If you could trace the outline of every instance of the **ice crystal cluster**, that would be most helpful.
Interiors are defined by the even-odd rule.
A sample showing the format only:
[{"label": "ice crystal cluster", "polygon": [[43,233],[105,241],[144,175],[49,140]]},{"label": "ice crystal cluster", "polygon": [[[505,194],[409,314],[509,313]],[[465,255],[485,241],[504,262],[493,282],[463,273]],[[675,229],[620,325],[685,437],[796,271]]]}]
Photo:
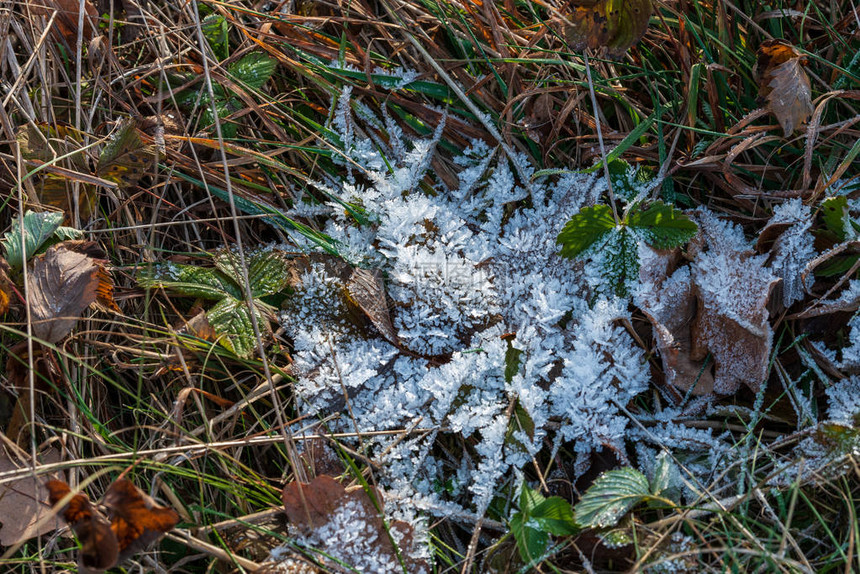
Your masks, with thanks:
[{"label": "ice crystal cluster", "polygon": [[[507,156],[501,149],[476,140],[455,161],[456,175],[441,177],[434,162],[447,115],[442,110],[430,136],[410,140],[382,108],[380,117],[353,99],[348,87],[333,100],[330,128],[337,136],[342,174],[314,184],[331,201],[325,206],[297,206],[302,215],[312,215],[351,265],[379,270],[384,278],[396,340],[351,321],[346,279],[321,257],[312,258],[282,315],[282,323],[294,343],[295,390],[304,413],[326,418],[331,430],[356,433],[376,463],[376,475],[394,512],[424,512],[450,517],[483,515],[501,486],[516,481],[541,449],[573,451],[570,475],[582,476],[595,452],[609,452],[624,464],[634,449],[644,471],[660,452],[670,448],[687,471],[705,479],[745,455],[733,448],[731,438],[684,425],[685,418],[707,416],[713,407],[707,396],[638,416],[636,425],[624,408],[649,388],[650,372],[643,351],[623,325],[629,317],[629,303],[601,285],[600,262],[624,247],[607,242],[583,264],[560,258],[556,239],[564,224],[583,207],[594,204],[606,190],[604,178],[572,173],[536,177],[524,158]],[[765,303],[771,285],[781,279],[785,306],[804,298],[801,274],[813,256],[810,209],[797,200],[775,208],[776,244],[770,255],[757,255],[739,227],[701,209],[696,217],[703,234],[689,250],[696,260],[676,272],[688,278],[709,277],[696,292],[716,322],[731,321],[771,342]],[[843,392],[830,400],[840,416],[854,407]],[[673,486],[692,483],[679,475]],[[703,491],[695,488],[687,493],[692,500]],[[751,292],[744,282],[758,286]]]},{"label": "ice crystal cluster", "polygon": [[[476,140],[457,160],[459,184],[448,187],[430,169],[445,120],[444,112],[432,136],[408,142],[385,113],[379,119],[353,101],[347,87],[333,105],[332,129],[336,131],[343,149],[344,178],[318,183],[332,201],[324,232],[341,243],[341,252],[355,264],[383,271],[399,346],[377,335],[359,334],[344,316],[344,279],[329,271],[323,261],[312,262],[302,278],[302,284],[283,315],[283,324],[295,342],[294,356],[298,395],[306,412],[326,416],[351,410],[333,423],[340,431],[409,431],[368,439],[390,501],[408,501],[408,506],[442,514],[484,512],[500,486],[547,444],[571,444],[576,454],[575,473],[586,471],[590,454],[608,448],[625,460],[629,421],[619,408],[647,388],[649,377],[644,355],[617,319],[628,316],[627,303],[596,296],[574,264],[559,257],[556,238],[564,223],[583,206],[592,204],[605,188],[601,178],[572,174],[551,180],[522,173],[526,162]],[[453,461],[435,446],[451,436],[463,451],[460,461]],[[370,222],[360,226],[342,207],[346,204],[363,206]],[[504,376],[509,345],[520,352],[516,374]],[[502,337],[505,333],[516,333],[514,341]]]}]

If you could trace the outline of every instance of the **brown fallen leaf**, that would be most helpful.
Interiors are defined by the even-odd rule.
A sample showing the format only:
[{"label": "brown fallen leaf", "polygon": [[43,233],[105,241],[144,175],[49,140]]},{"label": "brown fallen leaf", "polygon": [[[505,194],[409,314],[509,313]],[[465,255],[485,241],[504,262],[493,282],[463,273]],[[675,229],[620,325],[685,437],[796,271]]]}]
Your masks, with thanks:
[{"label": "brown fallen leaf", "polygon": [[82,39],[85,44],[97,33],[99,15],[97,10],[89,0],[33,0],[29,3],[31,12],[35,15],[44,15],[48,20],[55,11],[57,13],[52,34],[56,40],[65,42],[69,48],[75,48],[77,41],[81,11],[83,7],[83,18]]},{"label": "brown fallen leaf", "polygon": [[63,242],[48,249],[46,253],[33,259],[31,274],[32,281],[28,295],[28,302],[33,320],[33,334],[49,343],[55,343],[62,339],[72,330],[86,308],[97,302],[112,309],[117,308],[112,298],[112,281],[101,260],[84,253],[87,246],[77,242]]},{"label": "brown fallen leaf", "polygon": [[804,68],[807,63],[805,56],[790,44],[781,40],[769,40],[762,43],[758,51],[756,69],[759,80],[759,97],[766,102],[768,107],[783,128],[785,137],[789,136],[807,122],[814,109],[811,99],[811,90],[809,77]]},{"label": "brown fallen leaf", "polygon": [[371,270],[355,268],[352,273],[346,286],[346,292],[350,301],[357,305],[381,334],[392,344],[399,345],[400,343],[397,333],[392,324],[384,286],[381,274],[378,270]]},{"label": "brown fallen leaf", "polygon": [[696,316],[691,325],[692,347],[690,356],[694,360],[704,360],[710,352],[715,362],[714,391],[724,395],[733,394],[743,382],[756,393],[766,380],[773,335],[767,308],[771,290],[780,280],[764,266],[767,256],[756,255],[747,243],[740,228],[711,214],[703,214],[699,219],[700,231],[704,239],[704,248],[699,251],[691,265],[691,272],[697,304]]},{"label": "brown fallen leaf", "polygon": [[656,253],[651,257],[643,259],[640,275],[643,284],[639,304],[652,325],[667,383],[685,392],[691,389],[694,395],[708,395],[714,392],[713,363],[708,364],[702,359],[692,359],[693,342],[690,327],[696,315],[697,303],[689,268],[685,267],[671,273],[672,267],[665,261],[672,255]]},{"label": "brown fallen leaf", "polygon": [[[291,523],[297,526],[309,539],[320,540],[324,553],[364,571],[401,572],[400,559],[408,572],[427,571],[427,563],[414,556],[413,526],[401,521],[389,521],[387,532],[377,505],[382,508],[383,500],[378,489],[370,487],[375,503],[366,489],[359,487],[347,489],[330,476],[319,475],[309,483],[292,482],[284,488],[282,496],[286,513]],[[338,533],[348,531],[349,545],[338,539]],[[391,538],[397,541],[399,556],[392,544]],[[381,564],[397,566],[392,570],[380,567]]]},{"label": "brown fallen leaf", "polygon": [[[58,517],[39,523],[51,513],[41,500],[42,479],[32,476],[25,477],[0,484],[0,546],[12,546],[29,539],[57,530],[61,525]],[[25,463],[16,461],[16,457],[10,454],[6,447],[0,447],[0,474],[28,467]],[[51,449],[40,455],[40,464],[58,463],[61,459],[59,451]]]}]

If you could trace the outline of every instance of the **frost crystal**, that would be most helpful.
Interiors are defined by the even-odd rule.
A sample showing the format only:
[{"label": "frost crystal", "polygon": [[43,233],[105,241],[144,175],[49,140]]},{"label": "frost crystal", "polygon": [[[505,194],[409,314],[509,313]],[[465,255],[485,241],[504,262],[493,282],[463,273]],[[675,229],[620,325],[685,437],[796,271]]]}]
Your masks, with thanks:
[{"label": "frost crystal", "polygon": [[[565,222],[583,206],[592,204],[605,189],[603,178],[574,174],[531,180],[528,191],[516,174],[530,173],[523,158],[508,158],[478,140],[457,160],[459,187],[449,190],[429,169],[445,120],[445,115],[430,138],[408,141],[400,130],[389,130],[390,141],[370,144],[360,136],[362,122],[387,125],[391,119],[355,120],[346,89],[333,105],[331,128],[338,134],[347,165],[359,165],[363,170],[348,168],[343,181],[324,181],[327,196],[362,205],[369,223],[361,226],[334,206],[322,231],[338,241],[353,262],[376,268],[384,275],[392,322],[402,346],[396,347],[354,322],[344,290],[347,275],[321,257],[312,258],[282,314],[283,327],[294,342],[295,391],[305,412],[328,416],[349,411],[354,415],[329,419],[334,431],[402,431],[365,437],[365,443],[378,465],[377,479],[400,508],[417,508],[437,515],[473,517],[483,514],[500,488],[531,461],[549,439],[573,441],[578,457],[577,473],[586,471],[591,453],[609,448],[624,461],[630,421],[618,410],[647,388],[649,377],[644,355],[618,320],[628,318],[627,304],[608,294],[597,298],[573,263],[558,256],[556,238]],[[511,345],[521,352],[517,371],[505,376],[508,341],[500,336],[515,332]],[[463,445],[456,459],[439,452],[437,444]]]},{"label": "frost crystal", "polygon": [[774,209],[774,215],[766,227],[777,226],[788,226],[777,239],[773,248],[773,255],[769,265],[773,272],[783,280],[783,304],[788,308],[792,303],[804,299],[804,288],[802,282],[801,275],[806,266],[817,254],[813,246],[813,236],[809,231],[812,225],[811,210],[809,206],[804,205],[801,199],[795,199],[779,206]]},{"label": "frost crystal", "polygon": [[858,416],[860,416],[860,377],[855,375],[836,383],[826,391],[828,400],[828,417],[832,420],[850,425],[854,424],[858,424]]}]

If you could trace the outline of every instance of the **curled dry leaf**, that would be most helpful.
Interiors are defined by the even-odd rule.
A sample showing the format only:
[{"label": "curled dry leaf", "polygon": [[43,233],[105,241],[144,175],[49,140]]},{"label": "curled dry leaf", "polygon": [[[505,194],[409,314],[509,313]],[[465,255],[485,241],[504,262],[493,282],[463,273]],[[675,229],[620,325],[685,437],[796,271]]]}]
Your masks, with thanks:
[{"label": "curled dry leaf", "polygon": [[400,343],[397,333],[392,324],[384,286],[380,271],[355,268],[352,273],[346,286],[346,292],[350,301],[357,305],[384,337],[393,344],[399,345]]},{"label": "curled dry leaf", "polygon": [[[172,509],[160,506],[126,479],[121,479],[114,482],[105,493],[103,505],[108,515],[103,514],[83,492],[72,495],[61,510],[62,515],[80,541],[81,547],[78,558],[79,574],[100,572],[117,565],[155,541],[179,523],[179,515]],[[72,493],[66,482],[51,480],[45,484],[48,491],[50,505],[55,506]]]},{"label": "curled dry leaf", "polygon": [[44,15],[48,20],[56,11],[56,17],[52,34],[57,41],[64,41],[71,49],[76,46],[82,9],[84,13],[83,17],[82,40],[87,43],[97,32],[99,13],[89,0],[35,0],[28,3],[32,14],[37,15]]},{"label": "curled dry leaf", "polygon": [[113,283],[101,259],[94,258],[90,253],[96,253],[93,242],[63,242],[48,249],[46,253],[34,259],[31,272],[32,280],[28,296],[28,302],[33,320],[33,331],[35,336],[50,343],[58,342],[71,331],[85,309],[95,303],[116,311],[117,307],[112,297]]},{"label": "curled dry leaf", "polygon": [[759,97],[767,102],[768,107],[783,128],[785,137],[789,136],[806,122],[814,110],[811,99],[810,80],[804,68],[807,62],[805,56],[793,46],[781,40],[769,40],[762,43],[758,51],[756,68],[759,78]]},{"label": "curled dry leaf", "polygon": [[[408,573],[428,572],[427,564],[421,559],[414,556],[416,549],[413,542],[413,529],[408,523],[390,520],[388,532],[376,504],[381,508],[383,504],[381,493],[373,487],[369,488],[377,504],[364,488],[347,489],[330,476],[321,475],[306,484],[293,481],[284,488],[282,496],[286,513],[290,521],[299,528],[308,540],[313,542],[324,554],[338,559],[360,571],[391,572],[404,572],[400,558]],[[400,557],[392,544],[392,537],[396,542]]]}]

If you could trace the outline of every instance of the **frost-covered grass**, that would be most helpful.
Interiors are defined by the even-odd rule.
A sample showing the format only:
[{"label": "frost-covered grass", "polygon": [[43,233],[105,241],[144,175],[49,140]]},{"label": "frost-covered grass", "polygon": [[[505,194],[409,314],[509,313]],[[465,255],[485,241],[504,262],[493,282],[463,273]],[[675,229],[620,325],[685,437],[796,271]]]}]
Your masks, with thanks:
[{"label": "frost-covered grass", "polygon": [[[851,2],[658,2],[649,33],[622,59],[589,58],[591,86],[582,56],[571,51],[551,18],[564,3],[428,1],[404,3],[148,3],[140,30],[117,21],[132,15],[128,5],[103,22],[104,47],[67,34],[41,36],[46,17],[15,4],[3,15],[13,33],[2,68],[11,94],[0,125],[8,142],[25,122],[64,122],[77,126],[96,149],[114,121],[131,114],[151,119],[148,138],[160,150],[157,164],[134,188],[101,190],[93,221],[69,221],[107,248],[122,315],[96,313],[48,353],[51,374],[43,384],[6,372],[0,397],[0,424],[8,431],[15,399],[33,389],[35,421],[12,440],[40,454],[35,469],[61,456],[75,481],[95,476],[93,495],[132,464],[134,480],[182,513],[181,528],[206,546],[179,536],[162,543],[158,554],[139,558],[145,570],[251,569],[269,559],[272,572],[302,570],[385,572],[647,571],[652,572],[822,572],[859,570],[860,302],[857,179],[858,13]],[[150,286],[143,277],[182,279],[219,260],[246,261],[273,251],[284,263],[285,289],[249,291],[261,311],[244,333],[245,359],[186,328],[186,322],[213,303]],[[602,472],[624,466],[642,473],[665,503],[618,514],[612,527],[553,537],[544,554],[528,566],[510,519],[522,509],[521,485],[574,506]],[[756,103],[755,51],[769,37],[783,38],[807,52],[816,111],[805,130],[789,136]],[[381,498],[383,526],[356,491],[311,531],[283,521],[280,489],[328,473]],[[671,203],[697,226],[697,234],[674,250],[652,250],[653,228],[635,235],[620,224],[644,200]],[[557,237],[571,217],[592,206],[608,206],[611,230],[575,259],[562,258]],[[29,572],[72,562],[52,533],[0,558],[0,569]],[[18,174],[30,169],[12,144],[4,157],[4,225],[18,213]],[[373,270],[383,286],[372,306],[355,291],[353,268]],[[0,337],[4,352],[26,337],[25,314],[13,307]],[[609,183],[599,168],[598,124],[615,161]],[[198,26],[209,13],[222,15],[226,44]],[[242,272],[224,291],[240,302]]]}]

